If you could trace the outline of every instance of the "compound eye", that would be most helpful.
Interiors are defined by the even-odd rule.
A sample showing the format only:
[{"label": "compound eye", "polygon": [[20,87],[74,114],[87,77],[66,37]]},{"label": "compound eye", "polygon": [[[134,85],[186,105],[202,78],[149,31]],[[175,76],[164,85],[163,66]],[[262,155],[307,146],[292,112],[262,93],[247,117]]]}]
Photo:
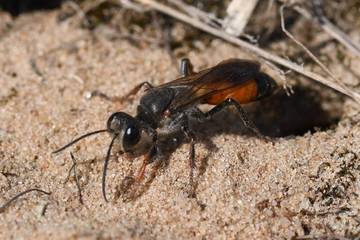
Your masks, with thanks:
[{"label": "compound eye", "polygon": [[140,131],[137,127],[133,126],[131,126],[126,129],[123,140],[123,145],[125,150],[130,148],[139,142],[140,138]]}]

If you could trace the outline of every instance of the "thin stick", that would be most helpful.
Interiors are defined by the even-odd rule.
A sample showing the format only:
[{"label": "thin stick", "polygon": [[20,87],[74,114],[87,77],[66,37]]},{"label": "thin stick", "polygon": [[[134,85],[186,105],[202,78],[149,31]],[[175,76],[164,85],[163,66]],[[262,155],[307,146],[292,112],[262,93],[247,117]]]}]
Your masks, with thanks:
[{"label": "thin stick", "polygon": [[133,3],[131,0],[118,0],[120,1],[118,2],[127,8],[133,10],[137,12],[143,13],[146,10],[143,7],[143,6]]},{"label": "thin stick", "polygon": [[288,6],[285,5],[282,5],[280,8],[281,26],[282,31],[292,40],[298,45],[309,55],[311,59],[317,63],[322,69],[324,71],[335,81],[340,85],[342,85],[342,87],[346,88],[346,86],[343,86],[343,82],[342,84],[334,75],[318,58],[303,44],[298,40],[288,31],[287,30],[285,26],[284,15],[284,8]]},{"label": "thin stick", "polygon": [[22,192],[18,194],[13,197],[0,207],[0,213],[4,212],[6,208],[8,208],[11,204],[11,203],[15,201],[22,196],[33,191],[35,191],[48,195],[52,194],[50,193],[52,192],[47,192],[41,189],[35,188],[31,188],[33,189],[29,189]]},{"label": "thin stick", "polygon": [[216,17],[216,16],[206,13],[202,11],[197,8],[190,5],[185,4],[180,0],[168,0],[169,2],[173,4],[177,7],[181,9],[183,12],[187,12],[190,16],[196,18],[205,23],[216,28],[218,28],[222,26],[223,24],[223,20]]},{"label": "thin stick", "polygon": [[151,0],[136,0],[136,1],[159,11],[175,18],[203,31],[207,32],[215,36],[225,40],[242,48],[252,53],[262,57],[268,60],[283,66],[294,71],[299,73],[309,78],[321,83],[350,97],[354,100],[360,104],[360,94],[355,92],[350,91],[347,87],[340,86],[340,85],[320,75],[305,69],[301,66],[261,49],[254,45],[237,38],[221,30],[212,27],[196,19],[191,18],[185,14],[184,14],[161,3]]},{"label": "thin stick", "polygon": [[[346,47],[352,52],[359,57],[360,57],[360,45],[352,40],[351,38],[338,27],[331,22],[325,15],[325,14],[323,10],[323,1],[321,0],[313,0],[312,2],[315,14],[315,18],[314,16],[313,18],[311,14],[307,12],[308,18],[316,22],[318,22],[323,29],[327,33]],[[294,7],[294,9],[304,16],[304,13],[307,11],[299,6],[295,7],[297,8]]]},{"label": "thin stick", "polygon": [[327,19],[323,19],[323,23],[321,25],[324,30],[330,35],[342,44],[359,57],[360,57],[360,47],[357,43],[353,42],[351,38],[348,37],[343,31],[333,24],[326,18]]},{"label": "thin stick", "polygon": [[71,151],[70,154],[70,155],[73,162],[73,166],[70,168],[73,169],[74,177],[75,177],[76,185],[78,189],[79,198],[79,202],[82,204],[84,204],[82,197],[82,193],[80,185],[80,181],[78,176],[77,173],[77,163],[75,158],[72,153]]},{"label": "thin stick", "polygon": [[324,31],[343,45],[349,50],[357,56],[360,57],[360,45],[356,43],[345,33],[335,25],[332,23],[324,16],[321,19],[321,21],[316,21],[309,11],[299,6],[294,6],[293,9],[307,19],[311,20],[315,22],[318,22]]},{"label": "thin stick", "polygon": [[69,181],[71,173],[73,170],[75,166],[73,163],[71,167],[68,171],[68,173],[66,178],[65,179],[63,184],[65,184]]},{"label": "thin stick", "polygon": [[[298,5],[289,6],[305,18],[319,24],[322,29],[333,38],[337,40],[341,44],[343,45],[349,50],[357,56],[360,57],[360,44],[355,42],[343,31],[338,27],[331,22],[324,14],[322,5],[322,1],[313,0],[312,2],[315,14],[315,16],[306,9]],[[279,0],[279,2],[286,4],[286,1],[282,0]]]},{"label": "thin stick", "polygon": [[232,1],[228,6],[227,11],[226,9],[227,15],[224,21],[224,27],[226,32],[232,35],[236,36],[240,36],[243,32],[243,31],[249,20],[258,2],[258,0],[251,0],[253,1],[245,0],[232,0]]}]

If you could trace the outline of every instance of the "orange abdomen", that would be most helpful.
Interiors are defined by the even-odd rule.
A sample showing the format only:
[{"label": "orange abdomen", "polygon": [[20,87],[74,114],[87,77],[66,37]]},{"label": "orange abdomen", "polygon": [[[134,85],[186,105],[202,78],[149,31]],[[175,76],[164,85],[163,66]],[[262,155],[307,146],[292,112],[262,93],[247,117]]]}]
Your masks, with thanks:
[{"label": "orange abdomen", "polygon": [[256,100],[258,93],[257,82],[254,80],[250,80],[240,85],[233,88],[231,88],[215,93],[204,99],[204,103],[210,104],[212,105],[216,105],[220,103],[229,98],[231,98],[242,104],[250,102]]}]

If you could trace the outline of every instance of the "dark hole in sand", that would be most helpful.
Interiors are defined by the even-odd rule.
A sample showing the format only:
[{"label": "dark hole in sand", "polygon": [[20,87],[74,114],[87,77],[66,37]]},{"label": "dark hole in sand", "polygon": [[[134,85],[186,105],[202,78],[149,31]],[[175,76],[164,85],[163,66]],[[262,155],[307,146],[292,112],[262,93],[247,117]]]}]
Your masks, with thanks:
[{"label": "dark hole in sand", "polygon": [[[256,104],[255,111],[251,113],[255,123],[263,134],[272,137],[283,137],[293,135],[302,135],[308,132],[313,132],[318,129],[321,130],[327,130],[339,122],[342,112],[338,105],[332,107],[327,110],[323,108],[324,102],[330,100],[324,97],[323,97],[321,93],[313,89],[302,87],[296,87],[293,94],[289,96],[283,91],[280,92],[269,99]],[[327,104],[333,104],[331,102]]]},{"label": "dark hole in sand", "polygon": [[[308,132],[313,132],[317,130],[325,130],[330,128],[336,124],[340,119],[342,112],[338,105],[328,110],[324,109],[323,104],[328,98],[323,97],[321,93],[310,88],[302,87],[294,87],[294,94],[288,96],[283,90],[271,97],[245,107],[248,113],[249,117],[255,124],[263,135],[271,137],[283,137],[295,135],[295,136],[302,135]],[[195,130],[203,138],[211,138],[211,136],[224,133],[246,135],[254,135],[251,131],[245,128],[242,122],[234,112],[229,111],[225,111],[215,116],[214,120],[201,124],[196,124]],[[329,102],[330,106],[333,102]]]}]

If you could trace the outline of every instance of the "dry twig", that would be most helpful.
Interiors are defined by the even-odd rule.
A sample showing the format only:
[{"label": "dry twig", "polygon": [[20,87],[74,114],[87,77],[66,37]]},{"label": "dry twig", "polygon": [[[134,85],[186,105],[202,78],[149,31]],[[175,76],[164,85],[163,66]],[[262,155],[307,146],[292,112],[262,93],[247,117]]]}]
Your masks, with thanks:
[{"label": "dry twig", "polygon": [[82,197],[82,193],[80,184],[80,180],[77,173],[77,163],[75,158],[73,154],[70,151],[70,155],[73,163],[64,182],[64,183],[68,182],[68,181],[70,177],[71,172],[73,172],[75,179],[76,185],[78,190],[79,198],[79,202],[82,204],[84,204]]},{"label": "dry twig", "polygon": [[[315,16],[309,11],[298,4],[294,4],[288,7],[290,7],[301,15],[305,18],[319,24],[322,29],[333,38],[346,47],[346,48],[360,58],[360,44],[355,42],[345,33],[340,28],[335,25],[327,18],[323,12],[323,7],[321,1],[316,1],[314,0],[312,1],[315,13]],[[280,3],[287,4],[287,1],[283,0],[279,0]]]},{"label": "dry twig", "polygon": [[280,7],[281,27],[283,32],[292,40],[298,45],[309,55],[311,59],[319,65],[324,72],[325,72],[335,81],[341,86],[344,88],[346,88],[346,86],[337,79],[334,75],[318,58],[304,45],[298,40],[287,30],[285,26],[284,15],[284,8],[288,6],[285,5],[283,5]]},{"label": "dry twig", "polygon": [[169,0],[169,2],[173,4],[180,9],[185,12],[186,12],[192,17],[196,18],[201,21],[216,28],[223,25],[223,21],[220,19],[210,14],[206,13],[202,11],[197,8],[190,5],[185,4],[180,0]]},{"label": "dry twig", "polygon": [[130,0],[119,0],[119,3],[126,7],[126,8],[131,9],[137,12],[140,12],[141,13],[145,11],[145,10],[142,5],[136,4],[134,3]]},{"label": "dry twig", "polygon": [[[342,44],[352,52],[359,57],[360,57],[360,47],[359,43],[354,42],[351,38],[338,27],[331,22],[325,15],[323,9],[323,1],[321,0],[314,0],[312,1],[315,14],[315,17],[311,16],[311,14],[310,13],[306,14],[310,16],[311,17],[307,17],[319,23],[325,32],[326,32],[331,36]],[[300,8],[302,7],[298,6],[294,9],[304,16],[304,14],[303,13],[307,10]],[[301,9],[303,11],[298,11]]]},{"label": "dry twig", "polygon": [[33,189],[29,189],[22,192],[16,195],[9,200],[1,206],[0,207],[0,213],[4,212],[6,208],[10,206],[12,202],[16,201],[17,199],[26,194],[31,192],[35,191],[48,195],[52,194],[49,192],[47,192],[41,189],[35,188],[31,188]]},{"label": "dry twig", "polygon": [[181,12],[163,4],[152,0],[136,0],[136,1],[163,13],[173,17],[190,25],[194,27],[218,37],[238,46],[269,61],[270,61],[292,70],[329,87],[350,97],[354,100],[360,104],[360,94],[352,91],[348,88],[346,86],[342,86],[335,82],[331,81],[324,77],[318,74],[311,71],[305,69],[297,64],[282,58],[274,54],[268,52],[254,45],[237,38],[223,31],[210,26]]},{"label": "dry twig", "polygon": [[228,14],[224,21],[224,27],[226,32],[232,35],[236,36],[240,36],[243,32],[243,31],[249,20],[257,4],[258,0],[254,0],[250,1],[246,0],[233,0],[228,6],[227,10],[227,14]]}]

